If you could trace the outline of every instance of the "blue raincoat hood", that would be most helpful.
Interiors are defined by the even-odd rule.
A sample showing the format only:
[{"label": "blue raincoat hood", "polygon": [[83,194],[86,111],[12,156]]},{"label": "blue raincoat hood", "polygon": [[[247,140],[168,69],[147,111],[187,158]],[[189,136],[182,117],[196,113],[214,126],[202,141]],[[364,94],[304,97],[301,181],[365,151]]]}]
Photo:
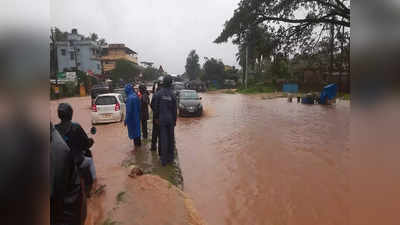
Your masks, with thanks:
[{"label": "blue raincoat hood", "polygon": [[133,93],[133,86],[131,84],[127,84],[126,86],[125,84],[125,92],[127,96],[128,96]]}]

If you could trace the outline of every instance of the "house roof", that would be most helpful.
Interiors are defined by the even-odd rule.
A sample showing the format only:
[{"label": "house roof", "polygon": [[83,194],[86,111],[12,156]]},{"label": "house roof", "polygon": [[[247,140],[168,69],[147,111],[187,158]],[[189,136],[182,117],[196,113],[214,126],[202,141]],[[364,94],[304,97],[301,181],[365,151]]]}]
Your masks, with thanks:
[{"label": "house roof", "polygon": [[133,51],[133,50],[125,46],[125,44],[109,44],[108,47],[104,48],[107,49],[122,49],[127,51],[127,53],[132,54],[137,54],[137,52]]}]

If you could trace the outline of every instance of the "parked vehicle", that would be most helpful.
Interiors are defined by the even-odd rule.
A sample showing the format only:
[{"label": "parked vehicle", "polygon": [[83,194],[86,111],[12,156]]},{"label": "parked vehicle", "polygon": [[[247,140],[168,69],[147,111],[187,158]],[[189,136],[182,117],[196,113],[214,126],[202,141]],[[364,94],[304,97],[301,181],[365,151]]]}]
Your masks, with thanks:
[{"label": "parked vehicle", "polygon": [[106,85],[101,85],[101,84],[99,85],[95,85],[92,87],[90,93],[91,91],[91,105],[95,104],[94,103],[94,101],[98,95],[103,94],[109,93],[111,92],[110,87]]},{"label": "parked vehicle", "polygon": [[126,102],[126,98],[127,98],[125,91],[125,89],[123,88],[117,88],[112,92],[120,94],[124,97],[123,98],[124,102]]},{"label": "parked vehicle", "polygon": [[180,95],[179,94],[179,90],[180,91],[182,90],[186,88],[185,87],[184,83],[180,82],[174,82],[172,85],[173,91],[176,96]]},{"label": "parked vehicle", "polygon": [[203,107],[201,101],[201,96],[200,98],[195,90],[182,90],[179,92],[178,99],[178,106],[179,116],[188,115],[194,115],[201,116],[203,111]]},{"label": "parked vehicle", "polygon": [[126,113],[126,108],[125,101],[122,95],[118,93],[110,93],[106,94],[98,95],[94,102],[92,106],[92,124],[118,122],[122,122],[125,117]]}]

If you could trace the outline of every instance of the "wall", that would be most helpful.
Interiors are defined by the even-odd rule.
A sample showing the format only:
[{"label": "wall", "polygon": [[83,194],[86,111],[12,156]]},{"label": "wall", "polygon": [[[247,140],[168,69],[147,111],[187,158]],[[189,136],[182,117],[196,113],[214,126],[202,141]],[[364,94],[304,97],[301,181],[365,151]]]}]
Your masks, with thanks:
[{"label": "wall", "polygon": [[[101,74],[101,63],[99,59],[96,59],[96,55],[93,55],[92,49],[98,47],[95,42],[89,41],[78,41],[75,45],[75,47],[80,50],[76,52],[77,62],[81,64],[78,67],[79,70],[86,72],[89,70],[96,74]],[[58,42],[57,45],[58,69],[61,73],[65,69],[69,70],[75,66],[75,59],[71,59],[70,56],[71,53],[74,54],[74,47],[70,46],[68,42]],[[62,49],[65,49],[66,53],[64,57],[62,54]]]}]

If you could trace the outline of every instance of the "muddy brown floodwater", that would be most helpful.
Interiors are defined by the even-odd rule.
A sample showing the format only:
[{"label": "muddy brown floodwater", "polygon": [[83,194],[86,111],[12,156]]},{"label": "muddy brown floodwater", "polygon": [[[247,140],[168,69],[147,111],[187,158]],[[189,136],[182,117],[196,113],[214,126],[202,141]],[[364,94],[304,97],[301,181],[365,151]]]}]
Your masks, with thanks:
[{"label": "muddy brown floodwater", "polygon": [[[128,177],[129,171],[126,167],[131,163],[173,182],[175,167],[168,170],[159,169],[158,155],[148,151],[148,144],[135,151],[133,144],[127,137],[127,132],[121,123],[98,125],[93,150],[99,185],[105,185],[103,194],[90,200],[87,225],[120,223],[127,224],[149,225],[180,224],[204,224],[202,220],[211,225],[308,225],[312,224],[335,225],[349,224],[349,202],[347,196],[349,192],[349,184],[347,168],[349,158],[349,128],[350,106],[349,102],[343,101],[334,106],[306,105],[291,103],[281,98],[264,100],[259,97],[234,94],[202,94],[205,111],[201,118],[179,118],[176,128],[176,142],[183,179],[184,194],[164,180],[152,175],[147,175],[134,179]],[[58,102],[70,102],[75,109],[74,120],[79,122],[87,132],[90,128],[90,97],[65,99],[51,102],[51,120],[57,123],[56,108]],[[193,200],[186,197],[187,193]]]},{"label": "muddy brown floodwater", "polygon": [[200,214],[209,225],[292,225],[308,225],[313,224],[336,225],[348,224],[349,216],[349,203],[346,199],[349,191],[348,176],[346,167],[349,157],[349,128],[350,104],[347,100],[339,102],[334,106],[306,105],[288,102],[283,98],[264,100],[257,97],[235,94],[202,94],[205,111],[203,118],[180,118],[176,130],[176,139],[186,192],[193,197],[194,203]]}]

